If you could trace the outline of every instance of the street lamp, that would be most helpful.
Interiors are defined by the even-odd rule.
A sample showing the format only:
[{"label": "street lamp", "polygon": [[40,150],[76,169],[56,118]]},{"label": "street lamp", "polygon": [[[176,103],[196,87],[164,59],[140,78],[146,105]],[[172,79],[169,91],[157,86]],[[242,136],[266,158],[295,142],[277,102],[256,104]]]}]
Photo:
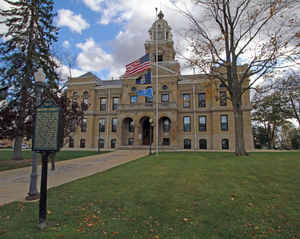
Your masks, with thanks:
[{"label": "street lamp", "polygon": [[[33,152],[32,161],[32,169],[30,181],[30,185],[28,195],[25,199],[28,200],[34,200],[39,198],[41,196],[40,195],[37,189],[37,176],[38,176],[37,172],[38,158],[38,154],[37,152]],[[44,83],[45,79],[45,75],[42,68],[39,68],[37,72],[34,73],[35,83],[36,89],[35,87],[36,93],[36,97],[35,106],[37,107],[40,105],[41,101],[41,96],[42,90]]]},{"label": "street lamp", "polygon": [[152,137],[153,125],[153,121],[151,117],[149,120],[150,127],[150,131],[149,138],[150,136],[149,145],[149,155],[153,154],[152,153],[152,147],[151,149],[152,145]]}]

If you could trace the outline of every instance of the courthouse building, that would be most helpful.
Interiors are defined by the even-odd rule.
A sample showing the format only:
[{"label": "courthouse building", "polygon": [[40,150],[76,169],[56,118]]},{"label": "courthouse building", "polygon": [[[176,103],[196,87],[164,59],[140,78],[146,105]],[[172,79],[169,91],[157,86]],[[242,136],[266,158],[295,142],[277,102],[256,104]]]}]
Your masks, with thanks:
[{"label": "courthouse building", "polygon": [[[155,63],[156,43],[158,47],[158,92],[156,92],[156,67],[153,63],[151,71],[144,71],[132,76],[125,77],[126,73],[117,80],[104,80],[100,79],[90,72],[78,77],[69,79],[67,95],[77,102],[85,101],[89,106],[81,125],[70,136],[65,147],[113,149],[121,148],[147,148],[151,140],[154,149],[156,146],[157,126],[158,128],[159,150],[187,149],[196,150],[234,150],[235,141],[233,108],[230,101],[225,98],[228,93],[219,81],[200,74],[188,75],[182,75],[180,71],[180,65],[175,59],[175,52],[173,44],[171,28],[160,11],[159,17],[153,24],[149,31],[149,39],[145,43],[145,53],[149,54],[151,62]],[[253,144],[250,115],[251,107],[249,93],[244,93],[242,100],[243,107],[245,144],[247,150],[253,149]],[[158,125],[156,118],[156,94],[158,94]],[[152,88],[153,96],[142,93]]]}]

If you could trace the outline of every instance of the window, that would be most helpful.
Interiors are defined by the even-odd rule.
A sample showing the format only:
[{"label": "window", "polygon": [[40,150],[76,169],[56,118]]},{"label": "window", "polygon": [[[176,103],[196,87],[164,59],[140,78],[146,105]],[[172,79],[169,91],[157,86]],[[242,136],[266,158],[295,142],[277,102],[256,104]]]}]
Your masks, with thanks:
[{"label": "window", "polygon": [[134,138],[128,138],[128,145],[133,145],[134,143]]},{"label": "window", "polygon": [[165,145],[170,145],[170,139],[168,138],[163,138],[163,140],[162,144]]},{"label": "window", "polygon": [[73,92],[72,99],[73,102],[76,102],[78,97],[78,92]]},{"label": "window", "polygon": [[207,117],[205,116],[200,116],[199,119],[199,131],[206,131],[206,127]]},{"label": "window", "polygon": [[206,94],[204,93],[200,93],[198,97],[198,103],[200,108],[205,108],[206,106]]},{"label": "window", "polygon": [[74,118],[72,121],[71,132],[75,132],[76,130],[76,121]]},{"label": "window", "polygon": [[227,106],[227,100],[226,91],[220,91],[220,106]]},{"label": "window", "polygon": [[168,90],[168,86],[167,85],[163,85],[162,88],[162,90]]},{"label": "window", "polygon": [[222,144],[221,142],[222,146],[222,149],[229,149],[229,140],[227,139],[222,139]]},{"label": "window", "polygon": [[118,119],[116,118],[112,118],[112,132],[117,132]]},{"label": "window", "polygon": [[84,104],[87,104],[88,106],[88,91],[85,91],[83,94],[83,100]]},{"label": "window", "polygon": [[105,119],[100,119],[99,122],[99,132],[105,132]]},{"label": "window", "polygon": [[207,149],[207,140],[205,139],[200,139],[199,142],[199,149]]},{"label": "window", "polygon": [[73,148],[74,146],[74,139],[71,137],[69,137],[69,148]]},{"label": "window", "polygon": [[224,131],[228,131],[228,115],[221,115],[221,130]]},{"label": "window", "polygon": [[132,87],[131,90],[132,92],[136,92],[136,87]]},{"label": "window", "polygon": [[102,138],[101,137],[98,141],[98,147],[100,148],[104,148],[104,139]]},{"label": "window", "polygon": [[168,103],[169,101],[169,95],[167,94],[162,94],[161,97],[161,102],[164,103]]},{"label": "window", "polygon": [[186,108],[190,108],[191,101],[190,94],[183,94],[183,107]]},{"label": "window", "polygon": [[184,139],[184,149],[191,149],[191,140],[189,139]]},{"label": "window", "polygon": [[129,119],[128,131],[131,133],[135,132],[134,131],[134,121],[131,119]]},{"label": "window", "polygon": [[163,121],[163,131],[164,133],[168,133],[170,130],[170,120],[167,118],[166,117]]},{"label": "window", "polygon": [[[151,94],[147,95],[145,95],[145,103],[152,103],[153,101],[153,97],[152,92],[151,90]],[[150,88],[152,91],[152,87],[148,87],[145,89],[147,90],[145,91],[150,93]]]},{"label": "window", "polygon": [[111,148],[115,148],[116,146],[116,139],[112,139],[111,142]]},{"label": "window", "polygon": [[114,111],[118,109],[119,102],[119,98],[117,97],[113,97],[112,111],[113,110]]},{"label": "window", "polygon": [[80,139],[80,148],[85,148],[85,139]]},{"label": "window", "polygon": [[86,132],[87,128],[87,119],[83,118],[85,119],[82,119],[81,126],[81,132]]},{"label": "window", "polygon": [[106,105],[107,99],[105,98],[100,98],[100,111],[105,112],[106,110]]},{"label": "window", "polygon": [[184,132],[188,132],[191,131],[191,117],[189,116],[185,116],[184,119],[184,123],[183,121],[184,126],[183,124],[184,130]]},{"label": "window", "polygon": [[130,104],[134,104],[137,103],[137,96],[136,95],[134,96],[130,96]]}]

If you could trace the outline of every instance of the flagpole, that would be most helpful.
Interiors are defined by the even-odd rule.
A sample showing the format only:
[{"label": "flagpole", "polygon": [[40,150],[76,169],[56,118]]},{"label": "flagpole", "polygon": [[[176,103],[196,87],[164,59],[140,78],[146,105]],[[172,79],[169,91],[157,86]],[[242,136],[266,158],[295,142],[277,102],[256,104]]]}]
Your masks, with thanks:
[{"label": "flagpole", "polygon": [[[159,115],[158,102],[159,98],[158,89],[159,91],[158,82],[158,32],[157,21],[156,24],[156,43],[155,41],[156,47],[155,59],[156,65],[156,156],[158,156],[159,150],[159,118],[158,120]],[[157,8],[155,8],[156,12],[156,22],[158,19]]]}]

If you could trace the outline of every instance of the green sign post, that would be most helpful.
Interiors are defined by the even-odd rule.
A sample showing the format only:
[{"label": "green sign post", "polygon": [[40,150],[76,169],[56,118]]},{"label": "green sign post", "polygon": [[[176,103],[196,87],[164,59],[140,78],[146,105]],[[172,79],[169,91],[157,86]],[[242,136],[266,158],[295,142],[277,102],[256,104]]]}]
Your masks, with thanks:
[{"label": "green sign post", "polygon": [[48,158],[49,154],[55,152],[59,151],[61,143],[62,134],[61,123],[61,112],[60,108],[55,105],[51,100],[48,100],[37,109],[35,117],[35,124],[33,138],[32,151],[38,152],[42,154],[42,168],[41,183],[40,194],[39,217],[39,225],[41,229],[46,228],[47,206],[47,180],[48,162]]}]

